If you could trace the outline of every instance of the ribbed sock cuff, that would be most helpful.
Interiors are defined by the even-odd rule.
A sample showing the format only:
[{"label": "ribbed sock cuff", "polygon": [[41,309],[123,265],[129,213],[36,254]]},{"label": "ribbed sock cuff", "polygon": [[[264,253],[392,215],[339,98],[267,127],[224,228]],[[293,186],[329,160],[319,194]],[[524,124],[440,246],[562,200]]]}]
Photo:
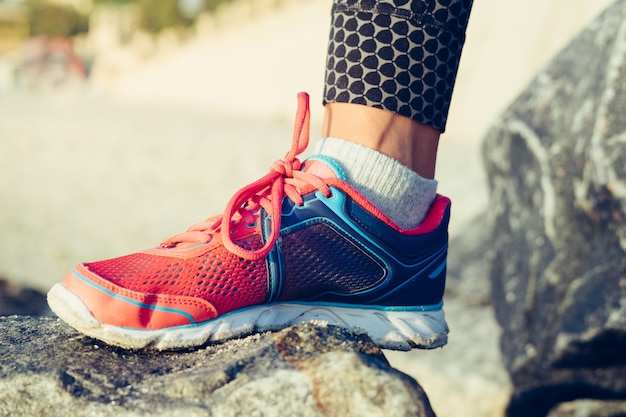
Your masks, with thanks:
[{"label": "ribbed sock cuff", "polygon": [[317,147],[316,153],[330,157],[338,161],[344,167],[347,182],[361,193],[399,226],[404,229],[410,229],[420,224],[425,217],[436,195],[437,181],[433,179],[427,179],[422,177],[396,160],[375,150],[353,142],[334,138],[325,138],[320,141]]}]

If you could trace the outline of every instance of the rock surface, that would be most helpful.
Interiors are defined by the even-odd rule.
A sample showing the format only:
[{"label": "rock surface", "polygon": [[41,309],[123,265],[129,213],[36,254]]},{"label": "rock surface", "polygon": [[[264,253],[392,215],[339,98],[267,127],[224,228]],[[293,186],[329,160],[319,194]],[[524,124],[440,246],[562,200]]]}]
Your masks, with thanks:
[{"label": "rock surface", "polygon": [[391,368],[383,354],[366,336],[354,334],[332,326],[299,325],[274,333],[266,333],[192,351],[150,353],[127,351],[107,346],[76,332],[57,319],[11,316],[0,318],[0,416],[216,416],[388,416],[435,417],[426,395],[414,379]]},{"label": "rock surface", "polygon": [[512,378],[514,393],[507,412],[508,416],[545,416],[556,404],[577,399],[626,399],[626,2],[618,1],[596,20],[542,70],[528,88],[497,121],[486,137],[483,150],[490,184],[493,239],[489,254],[493,304],[503,331],[501,343],[505,364]]}]

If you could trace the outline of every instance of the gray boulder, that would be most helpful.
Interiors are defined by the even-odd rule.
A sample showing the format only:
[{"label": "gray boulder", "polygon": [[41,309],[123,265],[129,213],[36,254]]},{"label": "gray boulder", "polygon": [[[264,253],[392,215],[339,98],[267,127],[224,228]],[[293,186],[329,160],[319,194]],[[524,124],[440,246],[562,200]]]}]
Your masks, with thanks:
[{"label": "gray boulder", "polygon": [[551,411],[548,417],[607,417],[626,416],[626,401],[611,401],[607,400],[603,401],[597,400],[578,400],[561,404]]},{"label": "gray boulder", "polygon": [[489,215],[492,223],[493,235],[489,258],[492,302],[502,329],[501,345],[504,360],[515,388],[507,413],[510,417],[544,416],[559,403],[577,399],[626,399],[626,2],[618,1],[599,17],[541,71],[527,89],[496,122],[485,138],[483,150],[491,194]]},{"label": "gray boulder", "polygon": [[274,333],[265,333],[191,351],[169,352],[128,351],[108,346],[74,331],[58,319],[12,316],[0,318],[0,416],[290,416],[390,416],[435,417],[426,395],[415,380],[391,368],[383,354],[367,336],[352,333],[336,327],[308,324],[299,325]]},{"label": "gray boulder", "polygon": [[447,265],[446,290],[445,300],[455,299],[466,306],[490,308],[490,286],[488,275],[490,264],[485,254],[491,249],[492,241],[487,215],[481,214],[463,226],[463,232],[451,239]]}]

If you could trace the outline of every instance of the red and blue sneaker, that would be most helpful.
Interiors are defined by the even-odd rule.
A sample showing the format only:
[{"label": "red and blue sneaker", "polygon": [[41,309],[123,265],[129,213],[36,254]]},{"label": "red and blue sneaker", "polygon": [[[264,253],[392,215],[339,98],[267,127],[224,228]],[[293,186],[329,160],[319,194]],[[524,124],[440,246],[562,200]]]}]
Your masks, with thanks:
[{"label": "red and blue sneaker", "polygon": [[80,332],[110,344],[126,348],[176,349],[193,347],[259,332],[278,330],[300,322],[316,322],[336,325],[367,333],[379,347],[400,350],[440,347],[446,343],[448,330],[442,308],[445,283],[450,200],[437,195],[425,220],[415,229],[403,230],[345,181],[341,166],[330,158],[317,155],[302,162],[296,158],[308,146],[309,124],[308,95],[300,94],[292,148],[285,158],[274,163],[267,175],[237,192],[222,215],[210,218],[163,242],[159,247],[108,260],[78,264],[48,294],[49,305],[58,316]]}]

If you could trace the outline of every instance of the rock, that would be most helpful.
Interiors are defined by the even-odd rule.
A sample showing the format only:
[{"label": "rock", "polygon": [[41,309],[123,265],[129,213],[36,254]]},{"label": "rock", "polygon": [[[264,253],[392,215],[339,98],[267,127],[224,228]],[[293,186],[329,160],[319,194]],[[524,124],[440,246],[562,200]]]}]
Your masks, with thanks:
[{"label": "rock", "polygon": [[445,299],[459,299],[464,305],[479,307],[490,307],[490,288],[488,276],[489,266],[489,261],[484,255],[491,247],[492,236],[488,221],[488,216],[481,214],[463,226],[463,232],[451,239],[448,255]]},{"label": "rock", "polygon": [[527,89],[498,120],[485,138],[483,150],[491,196],[489,213],[492,221],[493,237],[489,254],[492,302],[502,329],[501,350],[515,390],[507,412],[507,416],[544,416],[558,403],[578,399],[626,399],[626,2],[618,1],[597,19],[541,71]]},{"label": "rock", "polygon": [[45,294],[37,290],[30,288],[26,288],[8,280],[0,277],[0,316],[5,315],[50,315],[51,312],[47,304]]},{"label": "rock", "polygon": [[259,334],[191,351],[168,352],[128,351],[108,346],[74,331],[55,317],[0,317],[0,416],[206,416],[415,416],[434,417],[427,396],[415,380],[391,368],[383,354],[367,336],[355,334],[336,327],[308,324],[297,325],[279,332]]},{"label": "rock", "polygon": [[626,401],[609,401],[587,400],[579,400],[561,404],[549,413],[548,417],[609,417],[626,416]]}]

